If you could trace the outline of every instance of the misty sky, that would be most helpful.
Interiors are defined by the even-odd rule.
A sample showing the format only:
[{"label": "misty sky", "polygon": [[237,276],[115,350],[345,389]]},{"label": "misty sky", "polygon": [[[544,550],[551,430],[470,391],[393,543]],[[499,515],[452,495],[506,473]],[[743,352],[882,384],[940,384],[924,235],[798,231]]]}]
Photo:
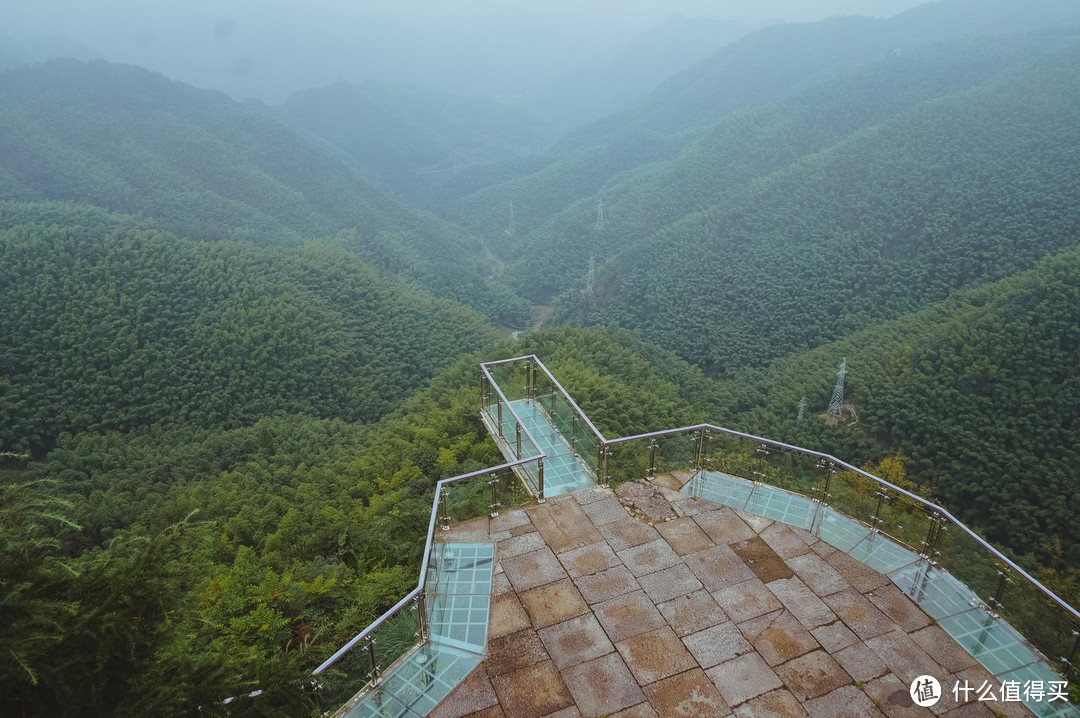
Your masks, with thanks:
[{"label": "misty sky", "polygon": [[[21,41],[47,37],[77,42],[66,54],[140,65],[201,87],[223,90],[238,98],[251,97],[277,103],[295,90],[343,81],[358,82],[366,79],[421,84],[453,92],[491,97],[524,97],[576,73],[618,58],[641,36],[673,14],[724,21],[726,26],[717,25],[716,48],[700,47],[701,58],[764,21],[807,22],[841,14],[888,16],[918,4],[918,0],[476,0],[0,0],[0,32]],[[746,25],[733,34],[730,22]]]}]

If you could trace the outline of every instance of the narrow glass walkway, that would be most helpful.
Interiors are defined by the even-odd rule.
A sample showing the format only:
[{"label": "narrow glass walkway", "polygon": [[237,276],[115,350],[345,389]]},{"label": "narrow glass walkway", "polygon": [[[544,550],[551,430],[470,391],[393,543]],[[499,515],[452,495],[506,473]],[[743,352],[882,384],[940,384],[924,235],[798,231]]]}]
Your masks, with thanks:
[{"label": "narrow glass walkway", "polygon": [[[514,411],[547,457],[544,461],[544,496],[550,497],[567,493],[596,484],[593,473],[573,449],[562,432],[557,429],[537,402],[524,399],[510,402]],[[493,436],[507,460],[516,459],[513,448],[508,441],[500,441],[498,436]],[[511,433],[505,435],[512,436],[513,423],[510,418]],[[504,412],[504,423],[506,423],[508,412]]]},{"label": "narrow glass walkway", "polygon": [[[829,507],[824,507],[807,497],[718,472],[698,471],[682,489],[685,493],[806,530],[857,560],[886,575],[999,681],[1058,681],[1063,680],[1007,622],[989,613],[971,589],[949,574],[922,560],[918,554],[854,519]],[[1040,718],[1077,717],[1080,712],[1069,703],[1027,702],[1027,707]]]},{"label": "narrow glass walkway", "polygon": [[490,610],[491,585],[494,566],[494,543],[437,543],[432,560],[433,569],[428,575],[436,580],[427,585],[429,641],[412,652],[388,671],[379,685],[366,694],[345,715],[351,718],[423,718],[484,659]]}]

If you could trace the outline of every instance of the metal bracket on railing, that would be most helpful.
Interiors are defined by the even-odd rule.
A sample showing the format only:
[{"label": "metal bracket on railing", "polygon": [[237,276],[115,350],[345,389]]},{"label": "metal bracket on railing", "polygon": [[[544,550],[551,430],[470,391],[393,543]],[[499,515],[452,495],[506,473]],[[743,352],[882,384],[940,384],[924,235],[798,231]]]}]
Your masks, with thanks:
[{"label": "metal bracket on railing", "polygon": [[375,654],[375,637],[369,636],[364,639],[364,648],[367,652],[369,660],[369,671],[368,678],[371,686],[379,685],[380,679],[380,673]]},{"label": "metal bracket on railing", "polygon": [[577,439],[576,435],[577,431],[577,425],[578,417],[576,412],[572,411],[572,425],[570,446],[572,452],[576,457],[577,453],[576,445],[577,443]]},{"label": "metal bracket on railing", "polygon": [[439,502],[441,516],[439,518],[442,531],[443,530],[448,530],[452,519],[449,515],[446,505],[445,493],[440,493]]},{"label": "metal bracket on railing", "polygon": [[426,597],[425,593],[422,589],[413,600],[417,611],[418,621],[418,627],[417,636],[422,644],[427,641],[428,637],[426,615],[426,604],[425,606]]},{"label": "metal bracket on railing", "polygon": [[503,405],[501,399],[497,398],[497,420],[498,434],[499,438],[505,440],[503,428]]},{"label": "metal bracket on railing", "polygon": [[1000,566],[998,569],[999,580],[993,598],[988,602],[991,608],[995,613],[999,612],[1002,605],[1001,599],[1007,584],[1012,581],[1011,572],[1006,566]]},{"label": "metal bracket on railing", "polygon": [[610,477],[607,473],[608,467],[608,463],[607,459],[610,454],[610,450],[605,443],[598,443],[597,452],[597,480],[600,485],[607,486],[610,484]]},{"label": "metal bracket on railing", "polygon": [[875,492],[878,498],[877,504],[874,512],[870,519],[873,532],[880,532],[884,520],[882,517],[882,509],[885,503],[889,498],[888,490],[883,487],[879,487],[879,489]]},{"label": "metal bracket on railing", "polygon": [[936,511],[926,511],[930,522],[926,539],[922,542],[923,548],[923,557],[932,564],[936,564],[936,557],[939,553],[938,549],[945,526],[943,515]]},{"label": "metal bracket on railing", "polygon": [[654,437],[649,442],[650,453],[649,456],[649,463],[647,479],[649,481],[653,481],[655,476],[656,468],[656,456],[658,443]]},{"label": "metal bracket on railing", "polygon": [[485,411],[487,408],[489,394],[489,390],[487,378],[485,374],[481,371],[480,378],[481,410]]},{"label": "metal bracket on railing", "polygon": [[756,449],[757,458],[756,469],[751,472],[753,475],[764,478],[766,475],[764,471],[765,457],[771,453],[768,444],[760,442]]},{"label": "metal bracket on railing", "polygon": [[490,517],[496,517],[500,515],[498,509],[502,506],[498,500],[498,489],[499,479],[497,473],[492,473],[488,483],[490,487],[491,495],[491,503],[488,508],[490,509]]},{"label": "metal bracket on railing", "polygon": [[520,422],[515,421],[516,444],[515,446],[516,454],[516,458],[521,460],[521,448],[522,444],[521,437],[521,426]]},{"label": "metal bracket on railing", "polygon": [[1076,669],[1076,660],[1079,653],[1080,655],[1080,631],[1074,629],[1071,634],[1075,637],[1073,647],[1068,657],[1063,659],[1065,664],[1068,666],[1068,671],[1075,681],[1078,673]]},{"label": "metal bracket on railing", "polygon": [[532,363],[529,359],[524,362],[525,368],[525,379],[526,383],[524,388],[525,390],[525,396],[526,400],[532,399],[532,379],[533,375],[532,368]]},{"label": "metal bracket on railing", "polygon": [[545,503],[544,470],[544,463],[542,458],[537,460],[538,470],[538,503]]}]

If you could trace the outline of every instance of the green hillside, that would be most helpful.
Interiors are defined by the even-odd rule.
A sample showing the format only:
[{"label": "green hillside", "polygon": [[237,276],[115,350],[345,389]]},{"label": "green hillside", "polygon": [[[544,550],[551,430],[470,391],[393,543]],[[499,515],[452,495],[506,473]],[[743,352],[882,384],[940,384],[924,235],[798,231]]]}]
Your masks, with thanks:
[{"label": "green hillside", "polygon": [[591,296],[569,297],[563,317],[582,317],[633,328],[711,372],[723,373],[812,347],[943,298],[957,288],[1021,271],[1043,255],[1075,246],[1079,216],[1074,198],[1080,190],[1077,150],[1080,145],[1080,51],[1079,44],[1023,70],[1011,72],[968,92],[927,102],[752,183],[709,211],[687,216],[609,262],[597,276],[598,290]]},{"label": "green hillside", "polygon": [[348,232],[346,241],[364,259],[377,268],[395,270],[439,295],[466,302],[491,317],[521,311],[520,301],[504,289],[488,282],[476,239],[379,188],[329,152],[279,123],[261,105],[237,103],[220,93],[196,89],[142,69],[96,61],[88,63],[62,60],[0,73],[0,200],[65,200],[95,205],[117,212],[152,218],[163,229],[194,239],[243,239],[265,246],[297,246],[310,239]]},{"label": "green hillside", "polygon": [[115,215],[66,207],[0,204],[0,301],[6,309],[0,315],[0,446],[38,450],[50,447],[60,433],[108,429],[130,430],[160,423],[224,428],[245,425],[267,415],[302,413],[318,417],[368,421],[385,414],[463,351],[476,349],[494,336],[480,317],[463,307],[387,281],[343,249],[317,243],[293,250],[268,250],[237,242],[194,243]]}]

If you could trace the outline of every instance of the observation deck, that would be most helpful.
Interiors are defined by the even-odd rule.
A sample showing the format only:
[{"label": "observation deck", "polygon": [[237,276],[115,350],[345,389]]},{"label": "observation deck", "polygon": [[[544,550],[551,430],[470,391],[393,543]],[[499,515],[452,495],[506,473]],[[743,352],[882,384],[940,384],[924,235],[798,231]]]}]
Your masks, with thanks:
[{"label": "observation deck", "polygon": [[[330,708],[340,715],[457,718],[703,716],[1080,716],[1076,704],[1047,698],[1068,678],[1075,681],[1080,615],[944,509],[833,457],[706,424],[617,439],[604,438],[536,356],[481,365],[481,417],[508,462],[495,468],[438,482],[418,588],[315,671]],[[907,691],[913,680],[926,674],[938,679],[943,696],[931,709],[914,705]],[[952,685],[971,686],[967,702],[953,697]],[[1044,697],[1021,690],[1040,680]],[[1017,700],[1006,700],[1002,687],[1016,685]]]}]

